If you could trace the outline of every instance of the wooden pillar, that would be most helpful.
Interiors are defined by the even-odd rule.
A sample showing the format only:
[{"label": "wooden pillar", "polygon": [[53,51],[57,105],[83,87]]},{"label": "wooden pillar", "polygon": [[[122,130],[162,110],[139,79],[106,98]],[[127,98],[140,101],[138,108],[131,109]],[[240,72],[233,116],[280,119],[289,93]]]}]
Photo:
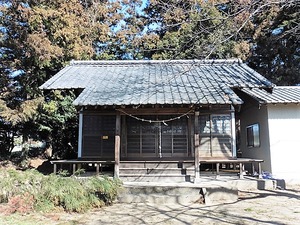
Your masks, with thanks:
[{"label": "wooden pillar", "polygon": [[120,158],[120,134],[121,122],[121,118],[120,113],[117,113],[116,118],[116,122],[115,139],[115,161],[114,172],[114,176],[115,178],[119,178],[119,174]]},{"label": "wooden pillar", "polygon": [[195,144],[194,143],[195,151],[195,155],[194,153],[195,159],[195,178],[194,183],[196,183],[200,182],[200,148],[200,143],[199,126],[199,122],[198,124],[199,116],[199,112],[195,112],[194,127],[195,127],[194,132],[195,138],[194,136]]},{"label": "wooden pillar", "polygon": [[72,169],[73,173],[73,176],[75,174],[76,170],[76,163],[73,163]]},{"label": "wooden pillar", "polygon": [[79,123],[78,138],[78,158],[81,158],[82,156],[82,136],[83,120],[83,115],[82,108],[79,113]]},{"label": "wooden pillar", "polygon": [[232,139],[231,137],[232,142],[231,145],[232,153],[232,157],[235,158],[237,157],[236,142],[236,135],[235,114],[235,110],[233,106],[231,106],[231,133]]},{"label": "wooden pillar", "polygon": [[262,176],[262,171],[261,162],[258,162],[258,167],[259,179],[260,179],[264,178]]},{"label": "wooden pillar", "polygon": [[96,175],[99,175],[101,163],[96,163]]},{"label": "wooden pillar", "polygon": [[56,174],[57,174],[57,164],[56,163],[52,164],[54,165],[54,169],[53,173]]}]

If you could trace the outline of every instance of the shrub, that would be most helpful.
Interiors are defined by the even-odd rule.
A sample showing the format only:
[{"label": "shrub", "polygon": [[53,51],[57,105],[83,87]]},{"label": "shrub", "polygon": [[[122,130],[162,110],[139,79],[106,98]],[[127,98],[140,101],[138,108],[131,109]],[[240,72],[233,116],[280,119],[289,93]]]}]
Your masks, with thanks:
[{"label": "shrub", "polygon": [[[40,174],[34,170],[23,171],[9,170],[2,170],[0,173],[1,184],[0,182],[0,202],[8,202],[12,212],[27,212],[26,210],[22,211],[22,203],[27,204],[27,199],[29,202],[28,206],[31,210],[33,208],[38,211],[50,211],[56,208],[62,208],[66,211],[71,212],[84,212],[94,207],[100,207],[106,204],[111,204],[116,197],[121,183],[117,180],[106,177],[93,177],[81,179],[78,179],[74,177],[64,177],[54,174],[47,176]],[[13,204],[16,206],[14,210]]]},{"label": "shrub", "polygon": [[28,193],[24,193],[23,195],[16,195],[11,197],[8,201],[8,203],[6,209],[6,213],[10,214],[13,213],[17,212],[23,214],[29,213],[34,209],[34,205],[35,201],[33,196],[32,195]]}]

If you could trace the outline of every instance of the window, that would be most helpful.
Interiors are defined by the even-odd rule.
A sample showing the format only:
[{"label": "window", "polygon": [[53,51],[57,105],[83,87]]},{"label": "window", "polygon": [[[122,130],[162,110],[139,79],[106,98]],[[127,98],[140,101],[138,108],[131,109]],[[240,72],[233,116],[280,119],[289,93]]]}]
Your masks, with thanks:
[{"label": "window", "polygon": [[200,149],[202,157],[209,157],[213,156],[218,157],[231,156],[232,145],[231,122],[231,114],[208,114],[206,115],[199,115],[199,119],[200,137],[201,135],[200,144]]},{"label": "window", "polygon": [[199,118],[200,133],[203,134],[207,134],[211,133],[217,135],[231,135],[231,116],[226,114],[222,115],[223,114],[213,114],[211,115],[201,115]]},{"label": "window", "polygon": [[260,146],[259,129],[259,124],[255,124],[247,126],[247,147],[258,147]]}]

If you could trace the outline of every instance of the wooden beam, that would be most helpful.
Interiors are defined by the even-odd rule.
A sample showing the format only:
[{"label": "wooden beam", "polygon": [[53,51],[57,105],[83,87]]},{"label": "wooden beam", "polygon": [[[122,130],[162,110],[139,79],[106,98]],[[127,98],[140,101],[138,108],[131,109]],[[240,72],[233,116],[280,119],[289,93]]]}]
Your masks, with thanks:
[{"label": "wooden beam", "polygon": [[[183,107],[185,108],[145,108],[131,109],[133,108],[120,109],[121,113],[122,114],[139,115],[149,115],[153,114],[160,115],[181,115],[187,113],[189,114],[193,114],[193,109],[188,107]],[[174,116],[170,116],[171,119]]]},{"label": "wooden beam", "polygon": [[120,113],[117,113],[116,118],[116,122],[115,139],[115,161],[114,172],[114,176],[115,178],[119,178],[119,174],[120,160],[120,140],[121,118]]}]

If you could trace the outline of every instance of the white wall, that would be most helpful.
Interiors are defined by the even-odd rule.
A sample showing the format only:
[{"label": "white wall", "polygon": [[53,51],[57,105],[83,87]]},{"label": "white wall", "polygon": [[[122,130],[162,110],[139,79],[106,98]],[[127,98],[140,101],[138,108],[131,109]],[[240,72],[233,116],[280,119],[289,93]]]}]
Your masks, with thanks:
[{"label": "white wall", "polygon": [[272,166],[272,173],[276,178],[280,178],[284,179],[289,182],[294,181],[300,181],[300,168],[299,164],[300,156],[300,105],[292,104],[281,104],[273,105],[269,104],[268,107],[268,111],[270,139],[271,156]]}]

